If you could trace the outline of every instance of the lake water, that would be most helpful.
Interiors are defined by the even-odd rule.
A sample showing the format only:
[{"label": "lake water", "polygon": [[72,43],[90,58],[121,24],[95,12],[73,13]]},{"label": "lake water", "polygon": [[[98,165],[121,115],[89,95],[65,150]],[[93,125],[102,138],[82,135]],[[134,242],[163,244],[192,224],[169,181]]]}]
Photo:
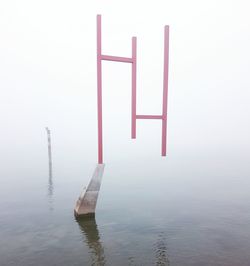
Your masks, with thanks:
[{"label": "lake water", "polygon": [[0,190],[1,197],[0,206],[0,266],[16,265],[20,266],[39,265],[115,265],[195,265],[200,266],[215,265],[250,265],[250,183],[249,158],[242,154],[232,154],[220,151],[216,154],[193,155],[174,153],[165,158],[160,157],[155,160],[145,158],[138,162],[128,159],[124,161],[115,160],[106,164],[95,217],[86,219],[75,220],[73,208],[83,186],[88,182],[95,168],[95,164],[84,163],[81,169],[68,167],[66,163],[53,161],[52,176],[49,175],[47,162],[36,165],[34,157],[32,160],[33,164],[28,164],[28,160],[21,166],[3,166]]}]

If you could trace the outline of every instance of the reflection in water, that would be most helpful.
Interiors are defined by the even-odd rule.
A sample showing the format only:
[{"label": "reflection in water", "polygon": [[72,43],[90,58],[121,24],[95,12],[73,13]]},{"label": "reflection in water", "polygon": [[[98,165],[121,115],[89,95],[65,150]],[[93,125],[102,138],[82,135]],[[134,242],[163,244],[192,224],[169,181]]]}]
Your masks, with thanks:
[{"label": "reflection in water", "polygon": [[87,245],[89,249],[91,256],[92,265],[101,265],[99,266],[105,265],[106,261],[105,260],[104,250],[101,243],[99,234],[96,222],[94,215],[93,215],[81,218],[76,218],[76,220],[82,232],[85,237],[84,241]]},{"label": "reflection in water", "polygon": [[170,264],[168,257],[167,252],[166,238],[162,232],[161,234],[159,234],[157,241],[155,245],[155,249],[156,263],[157,266],[169,266]]},{"label": "reflection in water", "polygon": [[52,174],[52,170],[51,168],[49,172],[48,187],[48,193],[49,197],[52,197],[53,195],[53,181]]},{"label": "reflection in water", "polygon": [[48,187],[48,195],[51,203],[52,200],[53,192],[53,183],[52,166],[52,161],[51,144],[51,138],[50,131],[48,127],[45,128],[47,132],[48,142],[48,160],[49,170]]}]

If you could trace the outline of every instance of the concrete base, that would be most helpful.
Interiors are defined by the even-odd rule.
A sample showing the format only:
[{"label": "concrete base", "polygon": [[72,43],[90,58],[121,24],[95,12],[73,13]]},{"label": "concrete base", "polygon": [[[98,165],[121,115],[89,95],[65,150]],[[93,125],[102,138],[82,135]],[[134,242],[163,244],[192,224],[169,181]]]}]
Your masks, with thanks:
[{"label": "concrete base", "polygon": [[87,188],[85,187],[76,203],[76,205],[74,209],[75,216],[78,217],[78,216],[94,214],[95,212],[96,205],[100,188],[105,164],[98,164],[95,169],[95,171],[89,184]]}]

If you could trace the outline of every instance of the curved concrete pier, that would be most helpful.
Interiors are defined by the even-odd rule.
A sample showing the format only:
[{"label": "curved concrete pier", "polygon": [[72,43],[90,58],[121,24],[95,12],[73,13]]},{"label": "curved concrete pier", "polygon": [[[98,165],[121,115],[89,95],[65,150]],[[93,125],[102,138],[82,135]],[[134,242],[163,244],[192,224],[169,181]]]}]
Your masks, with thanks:
[{"label": "curved concrete pier", "polygon": [[85,187],[76,203],[76,205],[74,209],[75,216],[94,214],[95,212],[96,205],[100,188],[105,164],[97,164],[93,175],[87,188]]}]

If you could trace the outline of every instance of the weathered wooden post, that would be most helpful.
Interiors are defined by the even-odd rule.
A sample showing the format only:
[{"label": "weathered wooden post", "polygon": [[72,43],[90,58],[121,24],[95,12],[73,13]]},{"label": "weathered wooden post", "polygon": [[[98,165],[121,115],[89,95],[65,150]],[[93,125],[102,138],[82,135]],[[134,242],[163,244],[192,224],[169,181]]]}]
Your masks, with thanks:
[{"label": "weathered wooden post", "polygon": [[53,188],[52,171],[52,160],[51,143],[51,132],[47,126],[46,129],[45,127],[47,133],[48,147],[48,158],[49,172],[48,189],[48,195],[51,196],[52,196],[53,192]]}]

